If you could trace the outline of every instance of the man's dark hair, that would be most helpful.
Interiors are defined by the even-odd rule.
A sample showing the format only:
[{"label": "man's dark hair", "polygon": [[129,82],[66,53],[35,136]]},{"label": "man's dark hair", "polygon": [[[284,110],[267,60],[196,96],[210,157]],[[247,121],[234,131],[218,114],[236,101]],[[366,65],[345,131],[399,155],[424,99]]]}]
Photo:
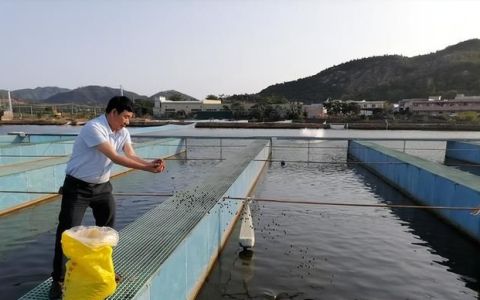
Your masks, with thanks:
[{"label": "man's dark hair", "polygon": [[125,96],[114,96],[114,97],[110,99],[106,108],[106,114],[110,113],[113,109],[116,109],[118,113],[121,113],[126,110],[126,111],[133,112],[133,103],[131,99]]}]

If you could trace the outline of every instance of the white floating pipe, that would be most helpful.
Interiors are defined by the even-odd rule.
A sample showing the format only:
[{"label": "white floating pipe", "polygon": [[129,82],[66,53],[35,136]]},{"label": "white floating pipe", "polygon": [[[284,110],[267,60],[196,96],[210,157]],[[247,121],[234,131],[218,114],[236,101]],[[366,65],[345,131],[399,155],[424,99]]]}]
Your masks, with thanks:
[{"label": "white floating pipe", "polygon": [[244,248],[244,249],[253,248],[255,243],[255,234],[254,230],[252,217],[250,208],[249,203],[252,201],[249,197],[244,206],[244,207],[242,215],[240,232],[239,239],[240,246]]}]

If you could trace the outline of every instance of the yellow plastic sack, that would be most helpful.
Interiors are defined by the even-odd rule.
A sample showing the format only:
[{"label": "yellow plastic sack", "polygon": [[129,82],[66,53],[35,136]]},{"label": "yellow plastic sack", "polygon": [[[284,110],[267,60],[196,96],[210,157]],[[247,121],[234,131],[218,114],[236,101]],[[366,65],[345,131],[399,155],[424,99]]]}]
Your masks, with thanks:
[{"label": "yellow plastic sack", "polygon": [[69,260],[66,265],[63,300],[102,300],[113,294],[116,289],[115,275],[112,257],[112,246],[116,246],[118,242],[118,234],[114,229],[107,227],[87,226],[77,226],[65,231],[62,235],[62,248],[65,255]]}]

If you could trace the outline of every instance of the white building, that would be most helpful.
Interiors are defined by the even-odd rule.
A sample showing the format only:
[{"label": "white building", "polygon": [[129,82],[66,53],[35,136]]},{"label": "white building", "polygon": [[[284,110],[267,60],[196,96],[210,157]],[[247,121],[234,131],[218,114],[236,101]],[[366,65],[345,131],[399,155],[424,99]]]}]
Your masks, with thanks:
[{"label": "white building", "polygon": [[360,109],[359,115],[366,116],[371,116],[376,111],[385,109],[386,101],[370,101],[362,100],[360,101],[348,100],[345,102],[350,103],[354,103],[358,105],[359,105]]},{"label": "white building", "polygon": [[454,100],[463,101],[480,101],[480,96],[466,96],[463,94],[457,94],[454,99]]},{"label": "white building", "polygon": [[188,115],[203,111],[212,112],[223,111],[224,106],[220,100],[209,100],[209,99],[197,101],[176,101],[166,100],[165,97],[156,97],[154,100],[154,104],[153,113],[155,117],[165,117],[181,113],[181,114]]}]

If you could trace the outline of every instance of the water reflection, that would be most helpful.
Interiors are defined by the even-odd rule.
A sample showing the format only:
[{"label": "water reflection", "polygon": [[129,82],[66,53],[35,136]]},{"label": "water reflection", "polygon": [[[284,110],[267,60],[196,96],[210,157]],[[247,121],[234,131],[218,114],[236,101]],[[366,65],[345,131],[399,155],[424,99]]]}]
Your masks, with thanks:
[{"label": "water reflection", "polygon": [[451,158],[445,157],[444,163],[445,165],[454,167],[462,171],[464,171],[475,175],[480,176],[480,165],[463,161],[458,160]]},{"label": "water reflection", "polygon": [[[254,201],[251,207],[256,231],[256,244],[251,264],[242,265],[239,255],[238,232],[233,234],[197,299],[202,300],[239,299],[362,299],[476,299],[478,295],[478,260],[469,267],[470,260],[475,260],[476,245],[426,211],[374,208],[329,207],[312,205],[259,203]],[[373,203],[411,203],[408,199],[374,175],[355,164],[318,164],[288,163],[282,167],[279,160],[283,158],[293,160],[305,155],[304,151],[279,150],[275,152],[277,162],[270,164],[268,172],[258,185],[256,197],[315,201]],[[325,149],[324,153],[310,153],[315,159],[327,161],[345,159],[346,152]],[[326,146],[334,146],[330,141]]]},{"label": "water reflection", "polygon": [[0,245],[0,262],[5,261],[9,253],[28,247],[29,243],[34,240],[36,236],[40,235],[56,228],[57,219],[50,216],[53,215],[59,210],[59,197],[56,197],[48,202],[41,205],[33,206],[7,215],[0,218],[0,241],[3,241]]},{"label": "water reflection", "polygon": [[[441,221],[434,213],[424,210],[416,209],[393,208],[392,212],[402,220],[405,221],[403,225],[411,228],[413,234],[417,235],[425,242],[424,246],[430,247],[431,251],[447,259],[436,262],[448,267],[451,272],[461,275],[461,279],[465,282],[466,286],[478,292],[479,294],[480,288],[480,259],[478,255],[479,246],[478,243],[467,237],[451,226]],[[367,170],[357,165],[351,165],[351,168],[368,183],[374,193],[378,195],[382,198],[388,200],[388,204],[405,204],[407,205],[418,204],[413,202],[407,197],[401,194],[391,186],[386,184],[378,177]]]},{"label": "water reflection", "polygon": [[254,272],[254,251],[247,249],[243,249],[245,250],[240,251],[238,255],[240,259],[241,264],[240,271],[241,269],[242,278],[245,284],[246,284],[252,279]]}]

